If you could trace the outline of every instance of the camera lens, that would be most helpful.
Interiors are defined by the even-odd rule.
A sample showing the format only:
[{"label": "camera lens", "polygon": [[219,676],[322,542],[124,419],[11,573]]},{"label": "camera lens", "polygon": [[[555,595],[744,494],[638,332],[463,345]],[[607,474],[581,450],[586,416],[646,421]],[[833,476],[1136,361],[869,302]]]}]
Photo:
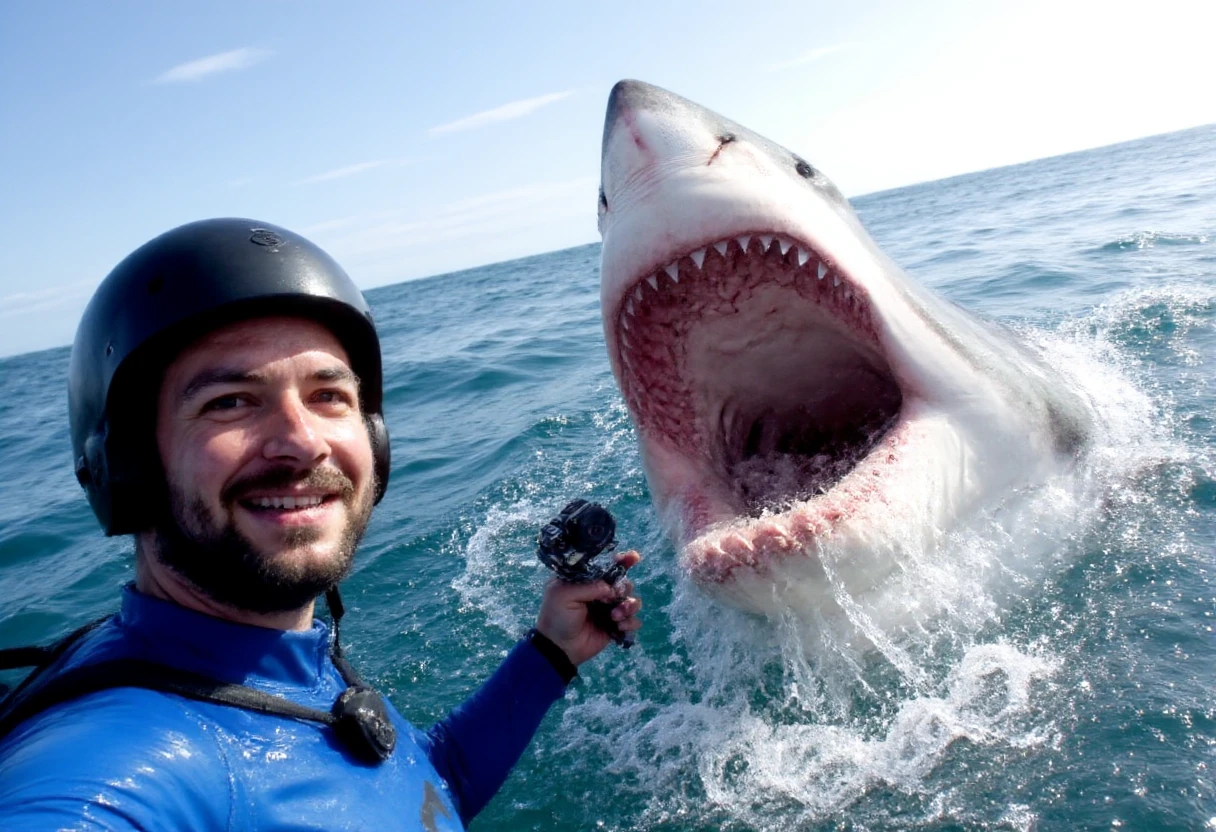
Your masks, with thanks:
[{"label": "camera lens", "polygon": [[599,505],[591,504],[581,509],[574,518],[575,522],[571,531],[571,544],[573,548],[595,555],[613,543],[615,530],[615,522],[611,514]]}]

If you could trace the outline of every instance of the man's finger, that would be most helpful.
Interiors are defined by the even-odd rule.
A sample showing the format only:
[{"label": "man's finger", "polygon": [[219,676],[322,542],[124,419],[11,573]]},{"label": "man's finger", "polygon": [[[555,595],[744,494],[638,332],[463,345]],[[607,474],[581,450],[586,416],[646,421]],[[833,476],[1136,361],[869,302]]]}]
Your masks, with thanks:
[{"label": "man's finger", "polygon": [[642,619],[637,617],[630,617],[616,623],[617,628],[623,632],[631,632],[639,630],[642,626]]},{"label": "man's finger", "polygon": [[636,598],[627,598],[612,609],[611,617],[615,621],[621,621],[625,619],[636,615],[640,610],[642,606],[641,600]]},{"label": "man's finger", "polygon": [[616,554],[615,557],[616,562],[621,565],[627,570],[631,568],[642,560],[640,553],[635,550],[628,550]]},{"label": "man's finger", "polygon": [[627,578],[623,578],[612,584],[613,594],[614,598],[618,600],[627,598],[633,593],[633,582]]}]

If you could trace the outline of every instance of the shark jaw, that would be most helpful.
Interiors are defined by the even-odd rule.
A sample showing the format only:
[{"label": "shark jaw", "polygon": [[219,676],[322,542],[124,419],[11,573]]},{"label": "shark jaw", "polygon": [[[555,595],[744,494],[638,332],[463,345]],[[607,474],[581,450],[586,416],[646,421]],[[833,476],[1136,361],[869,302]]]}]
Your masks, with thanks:
[{"label": "shark jaw", "polygon": [[805,552],[872,500],[884,503],[883,489],[913,431],[904,413],[904,394],[883,351],[867,292],[804,241],[770,233],[739,234],[691,251],[633,283],[616,315],[615,349],[621,389],[644,441],[649,478],[661,488],[677,480],[684,484],[664,502],[683,542],[683,564],[701,583],[724,584],[738,577],[739,570],[766,571],[788,555]]},{"label": "shark jaw", "polygon": [[879,250],[836,188],[805,161],[762,137],[682,98],[639,82],[620,82],[611,94],[605,127],[599,224],[603,238],[601,301],[610,363],[637,429],[652,496],[692,578],[748,609],[771,612],[782,585],[824,580],[823,549],[830,546],[833,562],[876,563],[876,553],[916,541],[931,541],[966,512],[1042,475],[1069,458],[1086,431],[1083,409],[1055,384],[1039,361],[1001,333],[916,285]]}]

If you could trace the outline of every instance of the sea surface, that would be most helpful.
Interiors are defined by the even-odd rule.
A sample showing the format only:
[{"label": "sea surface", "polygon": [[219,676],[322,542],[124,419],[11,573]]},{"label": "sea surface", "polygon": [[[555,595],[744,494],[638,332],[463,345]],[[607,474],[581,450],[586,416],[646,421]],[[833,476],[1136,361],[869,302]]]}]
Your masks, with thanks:
[{"label": "sea surface", "polygon": [[[854,203],[874,236],[911,274],[958,303],[1015,329],[1093,403],[1101,424],[1096,442],[1077,470],[949,530],[902,580],[923,614],[882,629],[848,609],[820,611],[822,628],[836,640],[805,638],[807,622],[762,619],[721,606],[683,579],[651,507],[629,419],[609,372],[599,317],[597,244],[370,291],[384,341],[387,417],[393,444],[392,481],[345,588],[348,612],[343,631],[355,664],[420,726],[438,719],[486,677],[533,619],[546,574],[532,553],[537,528],[569,499],[580,495],[605,503],[618,516],[620,541],[646,555],[634,573],[646,623],[634,650],[606,650],[551,713],[501,793],[472,826],[484,830],[899,830],[1216,829],[1216,254],[1216,126],[873,194]],[[120,586],[133,577],[130,541],[102,537],[72,474],[65,410],[66,348],[0,360],[0,647],[48,641],[115,607]]]}]

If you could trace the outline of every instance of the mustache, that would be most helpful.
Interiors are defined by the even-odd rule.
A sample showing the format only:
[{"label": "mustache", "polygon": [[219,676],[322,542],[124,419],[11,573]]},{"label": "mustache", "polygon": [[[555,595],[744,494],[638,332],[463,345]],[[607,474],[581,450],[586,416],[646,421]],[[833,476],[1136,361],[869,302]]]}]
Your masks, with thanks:
[{"label": "mustache", "polygon": [[236,480],[226,487],[220,497],[227,503],[233,502],[254,491],[294,487],[300,487],[334,493],[344,501],[348,501],[354,496],[355,488],[351,479],[338,470],[328,467],[300,470],[285,466],[271,468]]}]

